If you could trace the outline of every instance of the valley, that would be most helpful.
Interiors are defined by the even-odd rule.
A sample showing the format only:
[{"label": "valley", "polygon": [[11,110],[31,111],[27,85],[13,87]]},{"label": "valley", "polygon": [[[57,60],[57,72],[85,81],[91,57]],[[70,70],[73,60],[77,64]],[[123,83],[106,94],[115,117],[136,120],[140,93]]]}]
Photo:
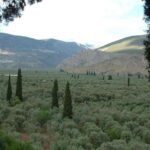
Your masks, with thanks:
[{"label": "valley", "polygon": [[[102,75],[93,75],[79,74],[79,78],[77,78],[70,73],[54,71],[26,71],[22,70],[22,74],[23,96],[24,102],[17,103],[13,106],[10,106],[6,100],[6,94],[8,77],[4,74],[14,74],[17,72],[15,71],[0,71],[0,101],[1,99],[0,108],[0,122],[1,130],[10,137],[18,141],[30,144],[34,150],[57,150],[61,149],[66,150],[85,150],[89,149],[104,150],[108,150],[112,149],[119,150],[131,150],[135,149],[146,150],[150,149],[150,98],[150,91],[149,84],[144,76],[139,77],[135,76],[130,76],[130,85],[128,86],[127,81],[128,77],[120,75],[112,75],[111,81],[105,74],[104,79]],[[73,119],[63,118],[62,117],[64,98],[65,84],[69,80],[72,99],[73,113]],[[51,109],[52,97],[52,90],[54,79],[58,79],[58,88],[59,108]],[[16,76],[11,76],[12,90],[12,99],[14,102],[15,98]]]},{"label": "valley", "polygon": [[[16,150],[28,149],[29,150],[118,150],[150,150],[150,92],[149,83],[147,78],[146,63],[144,56],[144,52],[143,41],[146,36],[134,36],[116,41],[96,49],[90,50],[80,45],[73,43],[66,43],[54,40],[42,41],[37,41],[33,39],[24,39],[15,45],[13,40],[21,37],[12,37],[8,43],[4,41],[0,43],[0,121],[0,138],[3,141],[0,147],[5,147]],[[69,82],[72,104],[72,118],[63,117],[64,109],[64,105],[66,97],[66,83]],[[21,67],[22,71],[22,86],[23,102],[15,95],[17,84],[17,69]],[[53,92],[55,78],[58,82],[58,101],[59,107],[52,107],[52,101],[55,94]],[[8,89],[8,78],[10,74],[12,94],[10,101],[6,100]],[[68,44],[70,45],[68,49]]]}]

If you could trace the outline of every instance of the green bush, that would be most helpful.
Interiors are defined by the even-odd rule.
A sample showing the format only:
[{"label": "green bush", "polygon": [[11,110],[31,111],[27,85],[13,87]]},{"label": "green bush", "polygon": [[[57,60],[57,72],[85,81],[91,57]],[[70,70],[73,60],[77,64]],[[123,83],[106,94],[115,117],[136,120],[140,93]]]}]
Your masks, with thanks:
[{"label": "green bush", "polygon": [[13,106],[14,106],[21,103],[20,99],[16,96],[14,96],[16,97],[12,100],[10,105]]},{"label": "green bush", "polygon": [[101,148],[96,149],[99,150],[127,150],[127,145],[125,141],[121,140],[113,140],[115,141],[103,143],[100,147]]},{"label": "green bush", "polygon": [[0,112],[0,123],[1,123],[5,120],[3,119],[7,119],[8,115],[9,117],[10,111],[11,111],[9,107],[3,107]]},{"label": "green bush", "polygon": [[150,131],[147,129],[143,131],[142,137],[143,141],[147,144],[150,144]]},{"label": "green bush", "polygon": [[33,150],[33,149],[30,144],[19,142],[16,141],[11,137],[6,136],[5,134],[1,132],[0,135],[0,150]]},{"label": "green bush", "polygon": [[119,139],[121,138],[121,134],[122,130],[120,126],[116,125],[113,125],[113,126],[107,129],[106,132],[108,135],[110,139],[110,140]]},{"label": "green bush", "polygon": [[134,141],[132,141],[128,147],[129,149],[134,150],[149,150],[150,149],[150,145],[142,143],[139,141],[140,142]]},{"label": "green bush", "polygon": [[136,122],[134,121],[128,121],[130,122],[125,122],[124,126],[125,125],[130,131],[132,131],[137,127],[140,125]]},{"label": "green bush", "polygon": [[76,139],[75,140],[75,144],[78,148],[79,147],[83,148],[83,150],[91,150],[92,149],[92,145],[89,140],[88,136],[81,136]]},{"label": "green bush", "polygon": [[128,131],[122,131],[121,135],[121,139],[125,140],[127,143],[131,140],[132,136],[132,132],[131,132],[127,130]]},{"label": "green bush", "polygon": [[36,118],[41,127],[51,118],[51,116],[49,112],[45,110],[41,110],[37,113]]},{"label": "green bush", "polygon": [[101,129],[97,126],[95,126],[97,125],[91,122],[86,122],[84,125],[83,129],[84,133],[88,135],[89,134],[92,132],[99,132]]},{"label": "green bush", "polygon": [[57,140],[52,146],[51,149],[54,150],[69,150],[68,147],[68,142],[66,140],[62,139],[61,140]]},{"label": "green bush", "polygon": [[109,139],[109,138],[106,133],[105,133],[101,131],[99,132],[92,132],[89,134],[89,138],[90,142],[93,146],[94,148],[98,148],[101,144],[108,141]]},{"label": "green bush", "polygon": [[25,117],[21,115],[16,115],[14,119],[15,123],[15,126],[16,130],[20,130],[24,128],[24,125]]}]

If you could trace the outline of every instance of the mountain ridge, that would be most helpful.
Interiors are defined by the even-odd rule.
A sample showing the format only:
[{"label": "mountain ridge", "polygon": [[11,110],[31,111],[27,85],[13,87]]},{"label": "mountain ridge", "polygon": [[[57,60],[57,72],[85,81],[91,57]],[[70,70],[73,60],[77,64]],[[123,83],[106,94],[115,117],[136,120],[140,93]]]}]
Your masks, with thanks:
[{"label": "mountain ridge", "polygon": [[[6,34],[4,33],[0,33],[0,53],[1,57],[0,64],[0,68],[8,68],[8,69],[20,67],[29,69],[34,68],[32,69],[37,68],[41,69],[46,68],[54,68],[66,58],[71,56],[76,53],[86,50],[86,48],[81,43],[80,45],[74,42],[66,42],[59,40],[53,39],[43,40],[39,40],[32,38],[22,36]],[[12,62],[11,64],[6,62]]]},{"label": "mountain ridge", "polygon": [[94,71],[98,73],[104,72],[111,73],[129,73],[127,72],[133,73],[137,73],[137,72],[145,74],[147,72],[145,68],[146,68],[147,63],[144,57],[144,47],[143,42],[146,37],[145,35],[139,35],[137,36],[132,36],[121,39],[105,45],[95,49],[93,51],[89,52],[82,52],[71,57],[63,61],[63,63],[57,66],[57,67],[65,70],[69,72],[79,72],[84,73],[88,70]]}]

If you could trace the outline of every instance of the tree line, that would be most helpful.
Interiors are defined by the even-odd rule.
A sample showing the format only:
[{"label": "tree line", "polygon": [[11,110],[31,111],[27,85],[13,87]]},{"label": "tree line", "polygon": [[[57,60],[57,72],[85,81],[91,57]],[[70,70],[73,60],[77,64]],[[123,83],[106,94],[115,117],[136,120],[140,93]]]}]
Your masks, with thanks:
[{"label": "tree line", "polygon": [[[11,81],[11,77],[10,74],[8,80],[8,84],[6,98],[9,104],[13,106],[14,105],[19,102],[23,102],[24,100],[23,101],[22,90],[22,78],[21,69],[18,69],[17,80],[16,85],[16,89],[15,100],[12,100],[12,90]],[[73,117],[73,113],[72,109],[73,109],[72,103],[72,99],[71,95],[70,86],[69,82],[67,82],[65,90],[64,102],[63,105],[64,105],[63,114],[62,113],[63,118],[67,117],[71,119]],[[58,82],[56,78],[54,81],[54,84],[52,90],[52,99],[51,108],[53,109],[54,107],[59,108],[58,90]]]},{"label": "tree line", "polygon": [[[23,101],[22,92],[22,79],[21,70],[19,67],[17,77],[16,88],[16,92],[15,97],[19,99],[21,101]],[[7,92],[6,98],[10,105],[12,105],[12,91],[11,80],[11,76],[9,75],[8,83]]]}]

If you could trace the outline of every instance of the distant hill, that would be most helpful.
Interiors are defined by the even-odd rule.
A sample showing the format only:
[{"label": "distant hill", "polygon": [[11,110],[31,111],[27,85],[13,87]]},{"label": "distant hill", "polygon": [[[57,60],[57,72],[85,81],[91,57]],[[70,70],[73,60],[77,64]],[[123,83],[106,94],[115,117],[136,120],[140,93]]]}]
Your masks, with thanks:
[{"label": "distant hill", "polygon": [[82,52],[71,57],[67,59],[61,64],[56,67],[59,68],[72,72],[79,72],[84,73],[88,70],[95,71],[98,73],[104,72],[109,74],[110,73],[119,73],[117,72],[124,73],[146,73],[146,61],[144,57],[144,51],[143,40],[147,37],[144,35],[141,35],[137,36],[133,36],[118,40],[118,41],[113,42],[106,45],[93,50],[94,51],[88,51]]},{"label": "distant hill", "polygon": [[143,40],[147,37],[144,35],[141,35],[137,36],[133,36],[121,39],[114,42],[108,44],[99,48],[96,49],[99,50],[107,52],[124,52],[124,50],[127,54],[127,50],[129,52],[134,51],[143,50],[144,47],[143,42]]},{"label": "distant hill", "polygon": [[17,36],[3,33],[0,33],[0,68],[6,68],[11,69],[20,67],[28,69],[41,69],[54,68],[65,59],[77,53],[85,50],[86,48],[85,46],[74,42],[66,42],[54,39],[40,40],[38,40],[26,37],[21,36]]}]

